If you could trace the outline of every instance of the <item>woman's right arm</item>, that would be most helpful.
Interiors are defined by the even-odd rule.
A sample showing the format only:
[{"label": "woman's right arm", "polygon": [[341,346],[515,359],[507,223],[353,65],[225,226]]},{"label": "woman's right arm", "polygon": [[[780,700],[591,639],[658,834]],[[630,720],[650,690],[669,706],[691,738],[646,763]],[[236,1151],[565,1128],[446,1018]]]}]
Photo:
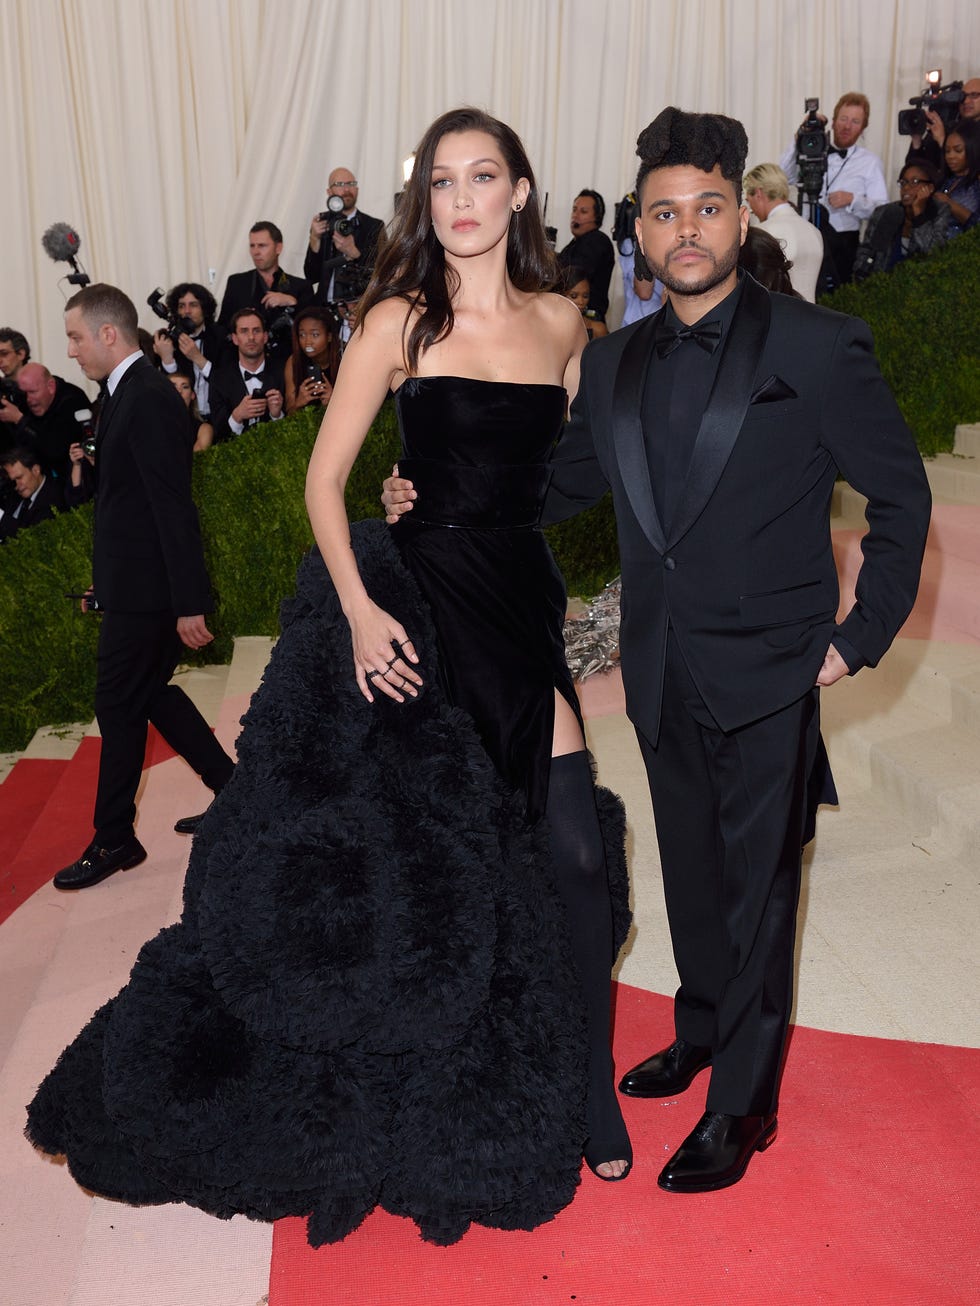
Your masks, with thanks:
[{"label": "woman's right arm", "polygon": [[[396,377],[403,371],[402,330],[405,320],[405,304],[390,299],[375,306],[363,321],[345,351],[329,406],[324,415],[309,466],[306,484],[306,504],[315,537],[351,628],[355,675],[364,697],[373,702],[372,687],[402,702],[402,692],[415,693],[400,683],[421,684],[421,678],[411,667],[418,659],[403,627],[372,601],[361,579],[354,556],[344,500],[346,481],[372,422]],[[384,672],[392,662],[391,681],[368,673]],[[405,646],[400,658],[394,645]]]}]

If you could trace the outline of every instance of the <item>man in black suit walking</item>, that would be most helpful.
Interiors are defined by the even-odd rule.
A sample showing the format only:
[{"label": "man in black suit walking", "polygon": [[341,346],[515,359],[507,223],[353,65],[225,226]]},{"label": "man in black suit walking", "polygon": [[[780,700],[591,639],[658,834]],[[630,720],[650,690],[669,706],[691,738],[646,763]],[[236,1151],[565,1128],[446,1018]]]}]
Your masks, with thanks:
[{"label": "man in black suit walking", "polygon": [[[134,833],[135,804],[149,721],[216,793],[229,779],[234,766],[189,698],[170,681],[182,647],[201,648],[212,640],[204,616],[212,607],[197,515],[191,496],[192,434],[187,413],[173,386],[150,365],[137,344],[137,309],[116,287],[96,283],[80,291],[67,302],[65,320],[70,353],[89,378],[104,383],[96,446],[96,504],[93,559],[93,588],[103,612],[98,651],[96,709],[102,740],[94,818],[95,836],[80,858],[54,876],[58,889],[82,889],[142,862],[147,854]],[[178,821],[177,829],[192,833],[199,817]]]},{"label": "man in black suit walking", "polygon": [[[653,799],[672,945],[681,983],[675,998],[675,1041],[626,1073],[620,1091],[640,1097],[674,1097],[710,1065],[707,1111],[658,1177],[662,1189],[701,1193],[732,1185],[775,1136],[778,1086],[791,1004],[797,903],[819,751],[819,689],[880,660],[913,606],[929,520],[930,496],[919,454],[874,359],[871,336],[863,323],[789,297],[769,294],[736,266],[749,219],[740,194],[748,142],[741,124],[719,115],[688,114],[666,109],[639,137],[637,238],[651,273],[667,287],[670,302],[657,314],[592,343],[583,355],[580,385],[555,462],[544,520],[559,521],[592,504],[612,488],[623,572],[621,658],[628,713],[636,729]],[[837,625],[839,591],[829,528],[831,494],[838,471],[868,498],[868,529],[853,608]],[[384,497],[393,514],[411,487],[395,480]]]}]

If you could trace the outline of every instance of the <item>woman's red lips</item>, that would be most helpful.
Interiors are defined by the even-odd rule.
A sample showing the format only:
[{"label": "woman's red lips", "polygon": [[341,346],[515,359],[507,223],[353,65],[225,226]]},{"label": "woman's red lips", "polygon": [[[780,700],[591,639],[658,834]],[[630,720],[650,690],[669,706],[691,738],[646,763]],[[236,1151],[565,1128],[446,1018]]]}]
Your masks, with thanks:
[{"label": "woman's red lips", "polygon": [[452,229],[458,231],[470,230],[476,228],[479,224],[476,220],[470,219],[460,219],[452,224]]}]

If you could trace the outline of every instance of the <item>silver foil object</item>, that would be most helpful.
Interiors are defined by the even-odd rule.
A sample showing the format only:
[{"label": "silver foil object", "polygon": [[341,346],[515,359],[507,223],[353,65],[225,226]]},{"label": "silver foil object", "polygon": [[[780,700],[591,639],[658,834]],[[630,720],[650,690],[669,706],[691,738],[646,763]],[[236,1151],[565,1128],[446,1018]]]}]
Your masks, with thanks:
[{"label": "silver foil object", "polygon": [[583,680],[594,673],[607,671],[619,665],[619,640],[621,579],[617,576],[581,611],[568,616],[563,627],[567,661],[574,680]]}]

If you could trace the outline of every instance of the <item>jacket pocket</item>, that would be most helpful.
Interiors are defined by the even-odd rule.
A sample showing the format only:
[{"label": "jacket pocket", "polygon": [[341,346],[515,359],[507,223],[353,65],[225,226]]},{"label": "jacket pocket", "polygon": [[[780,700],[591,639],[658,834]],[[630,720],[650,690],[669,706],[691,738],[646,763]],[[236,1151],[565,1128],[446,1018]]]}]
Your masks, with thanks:
[{"label": "jacket pocket", "polygon": [[759,628],[797,623],[825,614],[835,612],[838,599],[833,586],[825,580],[818,580],[785,589],[741,596],[739,600],[740,624],[747,628]]}]

